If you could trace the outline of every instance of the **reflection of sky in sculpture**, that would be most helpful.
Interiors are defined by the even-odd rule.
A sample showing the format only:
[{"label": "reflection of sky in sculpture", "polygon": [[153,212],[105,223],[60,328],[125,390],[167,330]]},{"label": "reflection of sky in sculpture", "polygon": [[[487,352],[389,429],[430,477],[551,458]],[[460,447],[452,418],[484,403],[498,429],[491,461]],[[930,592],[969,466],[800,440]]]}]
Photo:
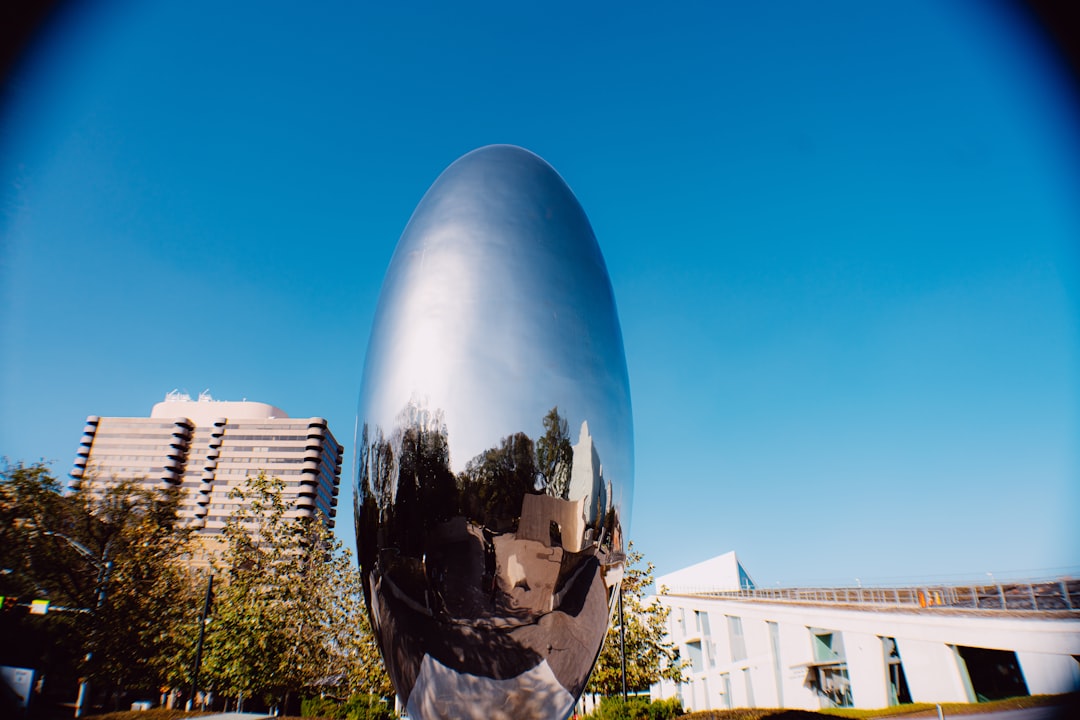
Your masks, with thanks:
[{"label": "reflection of sky in sculpture", "polygon": [[392,678],[414,717],[564,717],[581,691],[597,655],[622,572],[625,525],[629,517],[633,479],[630,399],[620,331],[606,266],[583,210],[559,175],[537,156],[512,146],[490,146],[465,155],[443,173],[421,201],[400,240],[386,275],[370,340],[358,418],[356,489],[358,552],[373,620]]},{"label": "reflection of sky in sculpture", "polygon": [[607,271],[586,216],[563,180],[541,159],[517,148],[496,145],[468,154],[447,169],[425,195],[399,241],[382,289],[365,367],[361,419],[387,426],[412,397],[444,411],[452,434],[452,468],[460,470],[465,462],[513,430],[539,435],[541,418],[555,404],[574,429],[586,418],[612,476],[631,483],[632,461],[630,403],[621,336]]}]

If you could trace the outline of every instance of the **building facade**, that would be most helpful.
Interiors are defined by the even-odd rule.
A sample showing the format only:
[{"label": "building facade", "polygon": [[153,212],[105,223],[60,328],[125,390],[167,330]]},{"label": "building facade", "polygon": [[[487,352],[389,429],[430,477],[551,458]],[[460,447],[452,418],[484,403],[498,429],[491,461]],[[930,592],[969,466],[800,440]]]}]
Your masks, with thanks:
[{"label": "building facade", "polygon": [[654,698],[680,696],[685,707],[695,710],[760,707],[816,710],[831,707],[879,708],[910,702],[969,702],[1033,694],[1060,694],[1080,689],[1080,581],[1064,579],[1040,583],[1003,583],[980,587],[956,586],[880,588],[757,589],[732,552],[658,579],[656,585],[668,589],[659,599],[669,610],[669,635],[689,663],[684,684],[661,683],[652,689]]},{"label": "building facade", "polygon": [[92,490],[120,480],[135,480],[150,488],[176,486],[183,490],[179,515],[205,538],[220,535],[231,512],[239,501],[230,497],[231,491],[261,471],[284,482],[284,498],[290,508],[285,517],[317,517],[332,529],[335,522],[343,450],[322,418],[290,418],[284,411],[265,403],[216,401],[204,393],[196,401],[175,391],[153,407],[149,417],[88,417],[71,474],[72,488],[90,482]]}]

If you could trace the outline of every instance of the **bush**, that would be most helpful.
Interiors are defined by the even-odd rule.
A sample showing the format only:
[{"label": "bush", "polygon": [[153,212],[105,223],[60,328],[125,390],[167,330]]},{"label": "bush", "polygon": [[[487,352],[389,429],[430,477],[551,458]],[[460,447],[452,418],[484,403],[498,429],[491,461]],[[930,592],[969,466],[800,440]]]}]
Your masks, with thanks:
[{"label": "bush", "polygon": [[655,701],[650,704],[648,709],[650,720],[670,720],[684,715],[681,699],[673,697],[665,700]]},{"label": "bush", "polygon": [[316,696],[311,698],[304,698],[301,702],[301,715],[306,718],[324,718],[330,720],[340,720],[344,717],[340,712],[341,706],[337,701],[330,698]]},{"label": "bush", "polygon": [[355,694],[343,703],[328,697],[316,697],[304,699],[301,704],[301,712],[303,717],[320,718],[327,720],[394,720],[396,716],[392,708],[383,698],[373,695]]},{"label": "bush", "polygon": [[683,715],[681,701],[677,698],[651,702],[647,698],[639,697],[628,698],[624,703],[621,697],[608,697],[602,699],[598,708],[590,717],[596,720],[669,720]]},{"label": "bush", "polygon": [[353,695],[342,707],[343,713],[340,717],[346,720],[393,720],[396,716],[392,708],[383,698],[373,695]]}]

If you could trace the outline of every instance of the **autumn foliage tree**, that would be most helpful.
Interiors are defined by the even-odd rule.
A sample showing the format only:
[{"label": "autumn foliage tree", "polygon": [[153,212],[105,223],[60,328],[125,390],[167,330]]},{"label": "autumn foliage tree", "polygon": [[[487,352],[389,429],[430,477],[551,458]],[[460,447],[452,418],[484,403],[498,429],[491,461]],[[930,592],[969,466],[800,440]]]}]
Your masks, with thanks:
[{"label": "autumn foliage tree", "polygon": [[[178,521],[179,490],[152,490],[135,481],[102,481],[91,476],[74,491],[66,494],[45,464],[6,464],[0,471],[0,559],[6,571],[0,580],[0,594],[17,596],[21,601],[48,600],[54,609],[44,616],[16,618],[4,631],[10,653],[25,653],[42,647],[41,657],[20,659],[52,676],[83,676],[103,690],[158,688],[167,679],[171,664],[185,643],[179,631],[188,605],[195,604],[191,579],[183,560],[190,549],[190,532]],[[23,643],[17,639],[28,633],[33,642]],[[5,663],[19,659],[5,656]]]},{"label": "autumn foliage tree", "polygon": [[225,550],[214,566],[222,588],[216,594],[203,662],[204,684],[219,695],[235,698],[257,697],[270,706],[286,703],[290,695],[335,690],[342,695],[361,691],[381,695],[392,693],[367,622],[358,572],[351,557],[320,519],[291,517],[282,495],[283,481],[261,473],[231,493],[239,502],[225,527]]},{"label": "autumn foliage tree", "polygon": [[[192,571],[193,532],[178,519],[179,489],[150,490],[137,481],[89,481],[67,494],[45,465],[7,464],[0,468],[0,579],[0,593],[23,604],[40,598],[66,610],[36,617],[13,612],[0,615],[0,664],[39,668],[53,684],[64,678],[63,698],[74,697],[76,677],[88,677],[101,694],[140,689],[154,698],[162,687],[189,689],[207,574]],[[386,697],[393,692],[368,623],[359,574],[350,555],[321,520],[294,518],[282,496],[282,481],[259,474],[233,493],[239,503],[224,532],[224,551],[215,563],[215,597],[207,628],[200,685],[221,697],[257,698],[269,705],[279,704],[290,694],[330,691],[341,697],[363,692]]]},{"label": "autumn foliage tree", "polygon": [[[622,584],[625,631],[626,681],[627,692],[647,691],[652,684],[662,679],[680,683],[686,664],[680,657],[680,651],[667,637],[667,621],[670,611],[656,597],[646,602],[645,592],[654,582],[654,567],[652,562],[640,567],[643,555],[635,551],[632,542],[628,549],[625,575]],[[616,612],[585,692],[608,696],[621,694],[622,682],[620,643],[620,618]]]},{"label": "autumn foliage tree", "polygon": [[537,463],[547,494],[566,500],[569,491],[570,475],[573,458],[573,448],[570,440],[567,420],[560,415],[556,405],[543,418],[544,435],[536,441],[536,451]]}]

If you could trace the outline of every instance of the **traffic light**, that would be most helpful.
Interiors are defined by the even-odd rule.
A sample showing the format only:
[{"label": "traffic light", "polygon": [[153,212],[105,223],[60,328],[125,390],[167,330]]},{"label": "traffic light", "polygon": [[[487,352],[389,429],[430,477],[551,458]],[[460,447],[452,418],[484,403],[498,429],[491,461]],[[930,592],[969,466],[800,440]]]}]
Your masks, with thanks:
[{"label": "traffic light", "polygon": [[13,596],[0,596],[0,607],[4,613],[14,610],[18,605],[18,598]]}]

